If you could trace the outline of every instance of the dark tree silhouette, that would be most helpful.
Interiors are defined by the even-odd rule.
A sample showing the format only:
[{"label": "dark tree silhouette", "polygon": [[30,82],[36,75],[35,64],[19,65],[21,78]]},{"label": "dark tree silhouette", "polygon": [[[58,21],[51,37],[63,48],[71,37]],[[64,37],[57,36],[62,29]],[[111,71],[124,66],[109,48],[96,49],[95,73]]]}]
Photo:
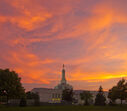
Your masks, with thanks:
[{"label": "dark tree silhouette", "polygon": [[26,93],[26,98],[29,99],[34,99],[34,103],[36,106],[40,105],[40,99],[38,94],[36,93],[34,93],[29,91],[27,92]]},{"label": "dark tree silhouette", "polygon": [[116,86],[112,87],[113,88],[109,90],[108,98],[111,100],[110,103],[115,104],[115,100],[118,99],[122,100],[121,101],[121,104],[123,104],[123,100],[126,100],[127,98],[127,81],[126,83],[125,79],[123,79],[119,81]]},{"label": "dark tree silhouette", "polygon": [[7,98],[7,103],[9,99],[21,98],[25,96],[25,90],[22,86],[21,81],[20,83],[21,79],[16,72],[12,71],[8,70],[10,69],[6,69],[4,70],[0,69],[0,96],[6,96]]},{"label": "dark tree silhouette", "polygon": [[29,91],[27,92],[26,93],[26,98],[29,99],[39,99],[39,95],[36,93],[34,93]]},{"label": "dark tree silhouette", "polygon": [[102,86],[100,86],[98,93],[96,96],[95,101],[95,105],[104,106],[106,103],[105,104],[106,100],[103,90]]},{"label": "dark tree silhouette", "polygon": [[80,96],[81,100],[84,100],[85,102],[84,106],[85,105],[89,105],[89,101],[92,100],[92,96],[93,97],[91,93],[89,91],[85,91],[81,93]]},{"label": "dark tree silhouette", "polygon": [[64,89],[62,93],[62,99],[63,101],[70,102],[70,104],[73,100],[73,89]]},{"label": "dark tree silhouette", "polygon": [[20,103],[19,106],[24,107],[27,105],[26,98],[25,99],[24,97],[20,99]]}]

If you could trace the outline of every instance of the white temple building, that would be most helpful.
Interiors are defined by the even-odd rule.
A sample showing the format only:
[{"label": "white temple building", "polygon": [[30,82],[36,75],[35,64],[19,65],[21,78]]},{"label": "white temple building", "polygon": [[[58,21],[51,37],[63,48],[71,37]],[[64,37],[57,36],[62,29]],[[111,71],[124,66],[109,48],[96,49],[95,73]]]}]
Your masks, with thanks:
[{"label": "white temple building", "polygon": [[[67,88],[69,89],[73,89],[73,87],[69,84],[67,82],[65,72],[65,68],[63,64],[62,74],[62,78],[60,82],[57,86],[54,87],[54,89],[50,88],[35,88],[31,90],[32,92],[37,93],[38,93],[38,94],[40,98],[40,102],[47,103],[61,103],[62,99],[62,91]],[[73,90],[74,94],[73,97],[74,95],[75,100],[77,100],[77,104],[82,104],[82,102],[80,98],[80,93],[81,93],[86,90]],[[93,102],[94,102],[97,92],[98,91],[90,91],[93,96]],[[106,97],[108,96],[108,92],[104,92]]]},{"label": "white temple building", "polygon": [[38,94],[40,98],[40,102],[51,103],[60,103],[62,99],[62,92],[65,88],[72,89],[73,89],[73,87],[67,83],[65,75],[65,71],[64,66],[63,64],[62,74],[62,78],[61,81],[58,85],[53,88],[55,89],[47,88],[36,88],[32,89],[32,92],[37,93],[38,93]]}]

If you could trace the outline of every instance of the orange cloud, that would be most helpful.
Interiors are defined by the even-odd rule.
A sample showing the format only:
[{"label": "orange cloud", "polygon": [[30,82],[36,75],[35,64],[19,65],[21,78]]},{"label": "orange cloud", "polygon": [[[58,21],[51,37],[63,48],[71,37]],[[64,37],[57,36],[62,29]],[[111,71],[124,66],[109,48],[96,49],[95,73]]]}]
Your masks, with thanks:
[{"label": "orange cloud", "polygon": [[24,29],[28,31],[29,31],[41,26],[40,24],[41,24],[47,20],[48,19],[52,17],[52,14],[48,12],[43,8],[42,8],[39,10],[33,11],[37,8],[36,6],[33,10],[33,7],[28,8],[30,4],[30,7],[31,5],[31,1],[27,0],[27,1],[22,0],[24,1],[11,0],[13,1],[9,2],[11,1],[7,1],[10,5],[14,7],[21,12],[21,15],[16,16],[18,15],[9,16],[11,15],[7,16],[1,16],[0,19],[1,22],[9,21],[11,23],[18,26],[19,27]]},{"label": "orange cloud", "polygon": [[45,13],[44,16],[34,15],[36,16],[26,17],[28,16],[24,17],[12,18],[10,19],[11,23],[18,24],[18,26],[24,29],[28,30],[28,31],[33,29],[37,27],[36,26],[40,23],[45,21],[52,16],[49,14],[46,15]]},{"label": "orange cloud", "polygon": [[6,18],[4,16],[0,16],[0,22],[3,22],[1,23],[6,22]]}]

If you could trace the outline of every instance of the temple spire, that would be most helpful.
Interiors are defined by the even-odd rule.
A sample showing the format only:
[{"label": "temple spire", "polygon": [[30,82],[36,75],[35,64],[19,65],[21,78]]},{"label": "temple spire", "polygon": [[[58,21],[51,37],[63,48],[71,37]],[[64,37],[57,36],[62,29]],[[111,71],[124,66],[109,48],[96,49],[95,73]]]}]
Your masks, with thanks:
[{"label": "temple spire", "polygon": [[63,70],[64,68],[64,63],[63,65]]},{"label": "temple spire", "polygon": [[68,89],[73,89],[73,87],[67,83],[65,75],[65,65],[63,63],[62,68],[62,72],[61,77],[62,75],[60,83],[56,86],[53,88],[63,90],[67,88]]},{"label": "temple spire", "polygon": [[62,75],[61,83],[64,84],[66,84],[65,71],[64,67],[66,66],[63,64]]}]

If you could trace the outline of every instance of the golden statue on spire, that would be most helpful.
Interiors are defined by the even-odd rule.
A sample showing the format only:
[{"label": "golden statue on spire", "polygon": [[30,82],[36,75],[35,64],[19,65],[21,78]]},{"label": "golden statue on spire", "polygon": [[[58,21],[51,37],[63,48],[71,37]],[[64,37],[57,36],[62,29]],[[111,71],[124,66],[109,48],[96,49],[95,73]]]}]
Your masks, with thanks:
[{"label": "golden statue on spire", "polygon": [[63,63],[63,70],[65,66]]}]

